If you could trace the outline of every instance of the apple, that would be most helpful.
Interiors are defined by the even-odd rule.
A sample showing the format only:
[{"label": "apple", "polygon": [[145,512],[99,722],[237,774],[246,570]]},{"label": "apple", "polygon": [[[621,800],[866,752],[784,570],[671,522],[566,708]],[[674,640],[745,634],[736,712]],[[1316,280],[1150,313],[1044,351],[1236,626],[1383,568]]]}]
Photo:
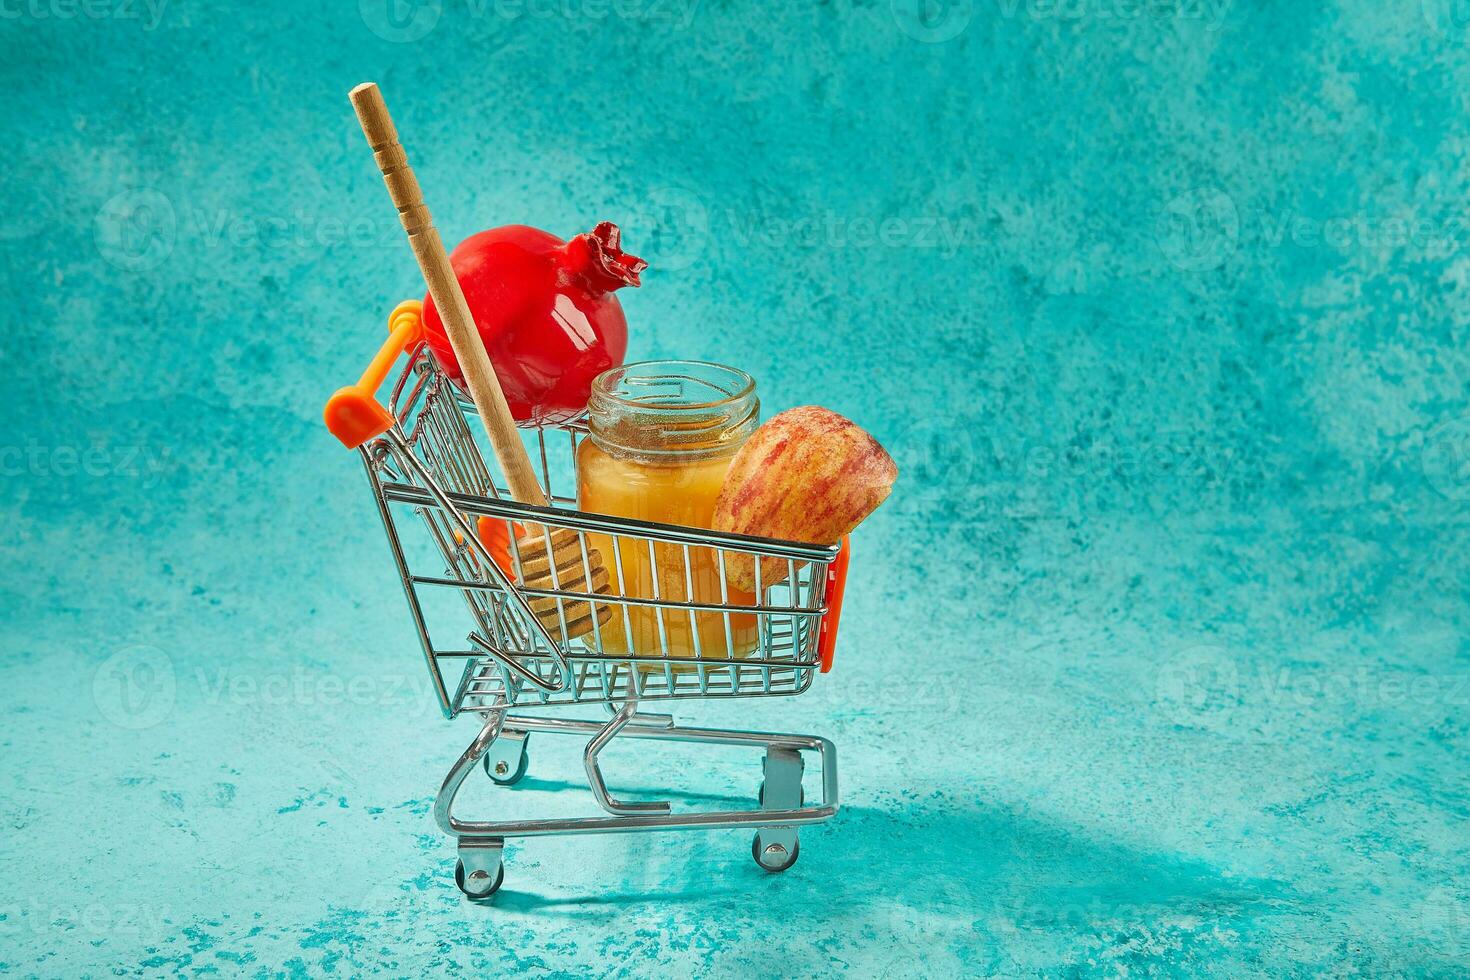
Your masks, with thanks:
[{"label": "apple", "polygon": [[[804,406],[781,412],[760,426],[736,453],[722,487],[713,518],[713,530],[821,544],[835,544],[872,513],[889,494],[898,474],[894,460],[870,434],[843,416],[818,406]],[[727,578],[735,588],[750,591],[756,586],[753,557],[727,552]],[[788,566],[784,559],[765,558],[761,568],[761,585],[776,584],[786,577]]]}]

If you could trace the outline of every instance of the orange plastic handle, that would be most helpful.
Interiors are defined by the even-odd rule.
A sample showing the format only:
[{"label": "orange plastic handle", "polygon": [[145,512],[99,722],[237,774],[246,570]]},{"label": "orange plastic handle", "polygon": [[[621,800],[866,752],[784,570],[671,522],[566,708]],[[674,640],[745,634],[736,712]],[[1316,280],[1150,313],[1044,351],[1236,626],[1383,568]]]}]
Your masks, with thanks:
[{"label": "orange plastic handle", "polygon": [[409,300],[399,304],[389,316],[389,336],[356,384],[338,390],[327,402],[324,412],[324,420],[327,427],[347,448],[352,449],[390,429],[395,422],[391,413],[376,401],[376,393],[400,354],[423,340],[422,301]]},{"label": "orange plastic handle", "polygon": [[841,549],[827,570],[824,603],[828,609],[822,620],[818,640],[818,649],[821,674],[831,671],[835,654],[835,647],[851,550],[849,537],[844,536]]}]

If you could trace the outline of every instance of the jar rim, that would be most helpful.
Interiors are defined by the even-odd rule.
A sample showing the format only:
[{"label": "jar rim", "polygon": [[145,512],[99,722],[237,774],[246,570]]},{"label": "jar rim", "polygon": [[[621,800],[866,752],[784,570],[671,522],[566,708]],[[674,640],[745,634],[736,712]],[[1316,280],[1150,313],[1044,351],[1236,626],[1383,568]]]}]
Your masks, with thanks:
[{"label": "jar rim", "polygon": [[[736,368],[714,362],[685,359],[654,359],[623,364],[603,371],[592,382],[591,390],[593,395],[618,404],[636,408],[675,411],[712,409],[748,398],[754,393],[756,382],[749,374]],[[614,383],[627,377],[636,370],[634,376],[644,380],[673,379],[693,380],[720,391],[726,391],[712,380],[687,373],[690,368],[730,378],[739,387],[719,398],[701,401],[654,402],[621,394],[614,390]],[[679,368],[685,369],[686,373],[680,373]]]}]

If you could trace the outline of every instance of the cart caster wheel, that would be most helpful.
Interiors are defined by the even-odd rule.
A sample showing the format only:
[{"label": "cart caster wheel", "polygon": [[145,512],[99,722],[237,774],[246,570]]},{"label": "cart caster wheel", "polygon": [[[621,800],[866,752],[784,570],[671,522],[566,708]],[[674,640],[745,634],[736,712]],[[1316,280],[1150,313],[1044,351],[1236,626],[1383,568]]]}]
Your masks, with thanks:
[{"label": "cart caster wheel", "polygon": [[767,872],[778,873],[786,870],[794,864],[799,856],[799,840],[794,843],[789,853],[783,845],[773,843],[762,850],[760,834],[756,833],[752,845],[752,855],[757,864]]},{"label": "cart caster wheel", "polygon": [[[765,783],[763,780],[758,790],[758,801],[760,806],[765,807]],[[804,806],[805,801],[804,788],[800,791],[800,805]]]},{"label": "cart caster wheel", "polygon": [[471,875],[469,881],[466,880],[465,868],[462,860],[456,860],[455,881],[460,891],[468,898],[475,901],[490,899],[499,889],[504,881],[504,863],[500,864],[492,881],[486,872],[476,872]]},{"label": "cart caster wheel", "polygon": [[509,762],[503,758],[497,758],[494,752],[487,753],[482,761],[485,771],[492,782],[502,786],[510,786],[520,781],[527,772],[529,759],[528,754],[528,738],[521,741],[521,750],[513,772]]}]

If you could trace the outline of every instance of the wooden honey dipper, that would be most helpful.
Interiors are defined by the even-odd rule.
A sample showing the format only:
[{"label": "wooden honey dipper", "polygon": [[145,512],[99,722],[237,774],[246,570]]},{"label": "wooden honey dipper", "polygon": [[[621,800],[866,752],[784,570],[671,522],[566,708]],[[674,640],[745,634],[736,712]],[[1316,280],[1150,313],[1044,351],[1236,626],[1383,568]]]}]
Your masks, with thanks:
[{"label": "wooden honey dipper", "polygon": [[[482,421],[514,501],[544,507],[549,503],[537,479],[452,267],[378,87],[366,82],[353,89],[349,96],[400,219],[463,373],[465,384]],[[520,585],[525,588],[609,595],[611,580],[598,550],[584,547],[578,532],[567,528],[547,529],[540,525],[528,525],[515,542],[521,569]],[[564,620],[566,640],[584,635],[611,618],[610,605],[539,597],[526,597],[533,613],[554,639],[562,635]]]}]

